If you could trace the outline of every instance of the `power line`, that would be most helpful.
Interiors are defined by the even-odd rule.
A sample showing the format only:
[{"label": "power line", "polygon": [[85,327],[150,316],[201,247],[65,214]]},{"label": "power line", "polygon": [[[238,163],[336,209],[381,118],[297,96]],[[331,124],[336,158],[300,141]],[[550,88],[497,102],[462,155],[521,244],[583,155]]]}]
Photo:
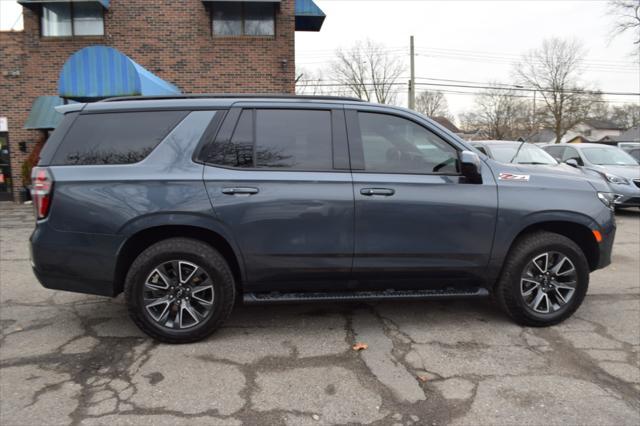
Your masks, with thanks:
[{"label": "power line", "polygon": [[[612,96],[640,96],[640,92],[622,92],[573,89],[557,90],[546,88],[541,89],[511,85],[511,87],[504,87],[482,84],[460,84],[444,83],[416,82],[416,86],[454,87],[459,88],[482,89],[509,90],[509,91],[562,93],[579,94],[605,95]],[[309,87],[348,87],[352,85],[346,83],[335,82],[324,83],[323,80],[301,80],[298,82],[305,83]],[[388,86],[406,85],[408,83],[400,82],[383,83]],[[352,86],[375,86],[373,82],[359,83]],[[422,76],[416,78],[425,79]]]},{"label": "power line", "polygon": [[[415,49],[427,54],[431,53],[443,55],[468,57],[470,56],[491,59],[514,60],[522,60],[523,53],[498,52],[494,52],[475,50],[455,49],[449,48],[427,47],[423,46]],[[583,61],[586,65],[628,67],[638,67],[640,64],[635,61],[588,58]],[[296,56],[301,57],[307,56],[311,58],[318,58],[333,57],[339,49],[311,49],[299,52],[296,52]],[[408,47],[404,46],[387,46],[377,49],[381,52],[386,53],[408,53]]]}]

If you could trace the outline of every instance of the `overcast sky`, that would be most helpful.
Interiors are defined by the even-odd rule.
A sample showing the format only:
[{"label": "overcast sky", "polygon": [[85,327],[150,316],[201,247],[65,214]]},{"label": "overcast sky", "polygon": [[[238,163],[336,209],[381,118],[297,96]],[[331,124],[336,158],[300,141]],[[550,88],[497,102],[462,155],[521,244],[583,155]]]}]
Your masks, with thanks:
[{"label": "overcast sky", "polygon": [[[416,76],[424,78],[467,81],[486,83],[491,81],[510,82],[514,63],[523,52],[540,45],[543,39],[554,36],[581,40],[588,52],[583,78],[591,85],[604,91],[640,92],[640,70],[637,62],[630,55],[633,49],[632,35],[628,34],[611,39],[612,17],[607,15],[607,1],[482,1],[326,0],[315,0],[327,15],[321,32],[296,32],[296,57],[297,67],[314,71],[323,67],[332,60],[336,48],[350,46],[354,41],[368,38],[383,44],[401,60],[408,64],[409,35],[414,35],[416,48]],[[13,0],[0,0],[0,17],[2,30],[10,27],[16,20],[20,9]],[[453,113],[457,115],[472,106],[473,95],[447,92],[447,98]],[[640,102],[640,97],[606,96],[608,100],[619,102]],[[457,92],[478,89],[441,88]],[[444,82],[440,80],[419,80],[423,82]]]},{"label": "overcast sky", "polygon": [[[298,67],[313,70],[325,67],[337,47],[347,47],[357,40],[369,38],[386,46],[408,64],[409,36],[414,34],[416,50],[416,77],[479,82],[510,82],[514,63],[523,52],[540,45],[543,39],[550,37],[574,38],[582,42],[588,52],[583,78],[591,85],[605,91],[640,92],[640,72],[638,64],[630,55],[633,50],[631,33],[611,40],[612,19],[607,13],[607,1],[399,1],[315,0],[327,15],[321,33],[296,33],[296,62]],[[448,93],[447,98],[452,111],[456,115],[472,106],[473,94]],[[640,102],[640,97],[606,96],[609,100],[621,102]],[[448,87],[443,90],[461,92],[478,90]],[[437,80],[419,80],[425,82],[444,83]]]}]

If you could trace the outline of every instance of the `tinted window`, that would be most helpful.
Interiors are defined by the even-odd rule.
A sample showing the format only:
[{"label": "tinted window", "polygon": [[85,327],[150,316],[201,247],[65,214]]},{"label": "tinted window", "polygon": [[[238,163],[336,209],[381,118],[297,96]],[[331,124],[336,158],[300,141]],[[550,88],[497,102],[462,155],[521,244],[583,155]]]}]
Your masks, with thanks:
[{"label": "tinted window", "polygon": [[559,161],[562,161],[562,157],[565,149],[565,147],[561,147],[560,146],[556,147],[545,147],[544,149],[555,159]]},{"label": "tinted window", "polygon": [[329,111],[307,110],[245,110],[241,115],[230,142],[215,142],[208,157],[208,162],[231,167],[247,167],[298,170],[332,170],[332,149],[331,116]]},{"label": "tinted window", "polygon": [[54,156],[52,161],[52,165],[85,165],[108,164],[126,164],[138,162],[145,158],[189,112],[183,111],[159,111],[153,112],[112,113],[79,115],[68,132]]},{"label": "tinted window", "polygon": [[364,154],[365,170],[370,171],[401,173],[457,173],[457,151],[442,139],[418,124],[400,117],[383,114],[371,113],[359,113],[359,121]]},{"label": "tinted window", "polygon": [[246,110],[242,112],[232,137],[229,142],[218,141],[213,145],[207,157],[207,162],[230,167],[253,167],[253,110]]},{"label": "tinted window", "polygon": [[579,165],[582,165],[582,161],[576,149],[570,147],[566,147],[563,154],[562,159],[563,163],[564,162],[570,159],[573,159],[577,161]]},{"label": "tinted window", "polygon": [[332,169],[332,151],[331,118],[329,111],[298,110],[258,110],[256,117],[256,167],[285,168],[308,170]]}]

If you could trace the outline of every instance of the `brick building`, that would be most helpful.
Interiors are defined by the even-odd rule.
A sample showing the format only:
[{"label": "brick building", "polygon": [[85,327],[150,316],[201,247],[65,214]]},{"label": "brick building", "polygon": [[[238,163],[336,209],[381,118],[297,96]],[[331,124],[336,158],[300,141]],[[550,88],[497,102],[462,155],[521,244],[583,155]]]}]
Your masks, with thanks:
[{"label": "brick building", "polygon": [[[23,187],[21,168],[39,135],[37,131],[23,129],[38,96],[60,96],[59,80],[62,68],[74,53],[88,46],[108,46],[127,56],[153,74],[184,93],[238,93],[249,92],[272,93],[295,93],[295,31],[319,31],[325,14],[310,0],[282,0],[278,1],[252,0],[215,1],[209,0],[106,0],[55,2],[32,0],[18,0],[24,9],[24,30],[19,32],[0,32],[0,119],[5,116],[9,131],[0,135],[9,139],[13,196],[16,201]],[[5,185],[9,182],[5,173]]]}]

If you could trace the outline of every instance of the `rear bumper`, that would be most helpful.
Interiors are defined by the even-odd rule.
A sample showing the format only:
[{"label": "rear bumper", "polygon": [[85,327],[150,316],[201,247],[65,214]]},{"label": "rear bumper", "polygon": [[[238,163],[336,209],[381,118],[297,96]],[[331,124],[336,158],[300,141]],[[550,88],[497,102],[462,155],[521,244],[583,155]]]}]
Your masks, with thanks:
[{"label": "rear bumper", "polygon": [[118,249],[121,243],[121,237],[113,235],[93,234],[58,231],[52,228],[47,221],[38,223],[30,239],[30,248],[33,271],[38,280],[45,288],[91,294],[107,296],[115,296],[114,277]]}]

